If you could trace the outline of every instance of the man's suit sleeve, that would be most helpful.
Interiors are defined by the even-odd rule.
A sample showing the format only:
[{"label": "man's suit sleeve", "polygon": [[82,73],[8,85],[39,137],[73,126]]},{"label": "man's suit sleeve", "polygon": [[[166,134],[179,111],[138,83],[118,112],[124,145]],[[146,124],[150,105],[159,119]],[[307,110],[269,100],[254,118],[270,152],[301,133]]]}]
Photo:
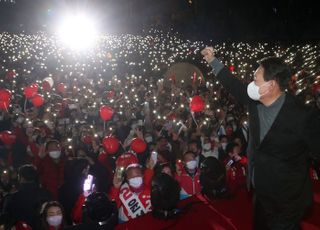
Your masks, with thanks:
[{"label": "man's suit sleeve", "polygon": [[13,211],[12,213],[13,199],[13,194],[7,194],[4,198],[3,206],[2,209],[2,213],[6,213],[10,215],[12,215]]},{"label": "man's suit sleeve", "polygon": [[248,104],[249,98],[247,94],[247,87],[240,80],[230,73],[230,72],[218,59],[214,59],[210,64],[213,70],[213,72],[217,77],[217,78],[224,88],[226,88],[230,94],[232,94],[234,98],[243,104]]},{"label": "man's suit sleeve", "polygon": [[311,157],[315,159],[320,159],[320,142],[319,144],[320,138],[320,111],[318,110],[310,110],[307,117],[306,118],[305,122],[305,126],[302,134],[304,138],[304,139],[308,146],[311,152]]}]

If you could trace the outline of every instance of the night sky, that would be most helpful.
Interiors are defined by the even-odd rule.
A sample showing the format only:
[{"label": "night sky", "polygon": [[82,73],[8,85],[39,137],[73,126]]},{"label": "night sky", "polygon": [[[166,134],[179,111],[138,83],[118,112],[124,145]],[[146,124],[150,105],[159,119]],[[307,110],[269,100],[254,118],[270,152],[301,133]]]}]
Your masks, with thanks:
[{"label": "night sky", "polygon": [[252,41],[266,40],[271,41],[318,41],[320,37],[319,22],[320,24],[319,7],[315,6],[316,1],[306,0],[302,1],[294,0],[247,1],[223,0],[111,0],[92,0],[88,1],[66,0],[15,0],[15,3],[10,3],[10,0],[0,0],[0,29],[17,32],[23,30],[27,32],[35,32],[39,30],[50,30],[56,20],[61,9],[68,8],[74,9],[83,8],[90,11],[99,20],[102,30],[106,33],[139,33],[144,29],[154,27],[166,30],[171,28],[192,39],[210,39],[220,41],[235,41],[239,40]]}]

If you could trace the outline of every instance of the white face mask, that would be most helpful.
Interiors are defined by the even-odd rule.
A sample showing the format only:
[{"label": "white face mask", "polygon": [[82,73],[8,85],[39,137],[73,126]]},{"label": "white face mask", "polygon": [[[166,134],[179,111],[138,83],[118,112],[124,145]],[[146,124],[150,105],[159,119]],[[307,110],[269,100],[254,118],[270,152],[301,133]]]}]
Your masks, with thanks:
[{"label": "white face mask", "polygon": [[54,159],[58,159],[60,157],[61,153],[61,151],[57,150],[59,151],[51,151],[49,152],[49,156]]},{"label": "white face mask", "polygon": [[204,149],[205,150],[210,150],[211,148],[211,144],[210,143],[206,143],[206,145],[205,143],[203,147]]},{"label": "white face mask", "polygon": [[55,227],[59,226],[62,222],[62,215],[57,215],[53,216],[47,217],[47,221],[50,226],[54,226]]},{"label": "white face mask", "polygon": [[225,150],[226,150],[227,143],[221,143],[222,149]]},{"label": "white face mask", "polygon": [[145,136],[145,140],[147,143],[151,143],[153,140],[152,136],[147,136],[146,138]]},{"label": "white face mask", "polygon": [[269,82],[267,82],[260,86],[260,87],[256,85],[254,81],[252,81],[247,87],[247,92],[249,97],[254,100],[258,101],[263,95],[260,94],[259,91],[260,88],[268,83]]},{"label": "white face mask", "polygon": [[193,170],[197,168],[197,161],[196,160],[192,160],[188,162],[187,161],[186,165],[188,169]]},{"label": "white face mask", "polygon": [[129,185],[134,188],[138,188],[142,185],[143,181],[142,177],[136,177],[129,179]]}]

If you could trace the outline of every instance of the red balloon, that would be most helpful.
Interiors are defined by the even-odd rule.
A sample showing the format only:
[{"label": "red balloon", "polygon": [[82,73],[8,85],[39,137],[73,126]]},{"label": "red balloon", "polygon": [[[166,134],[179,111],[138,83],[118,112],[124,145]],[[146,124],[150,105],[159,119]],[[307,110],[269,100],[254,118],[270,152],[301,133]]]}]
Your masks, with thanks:
[{"label": "red balloon", "polygon": [[193,112],[200,112],[204,110],[205,106],[205,104],[201,96],[197,95],[193,97],[191,101],[189,107],[190,105],[190,110]]},{"label": "red balloon", "polygon": [[9,90],[5,89],[0,89],[0,101],[10,101],[11,99],[11,92]]},{"label": "red balloon", "polygon": [[47,81],[43,81],[42,84],[42,89],[45,91],[50,91],[51,87],[49,82]]},{"label": "red balloon", "polygon": [[57,87],[57,91],[60,93],[64,93],[66,89],[66,87],[63,83],[59,83]]},{"label": "red balloon", "polygon": [[100,117],[105,121],[107,121],[111,119],[113,115],[114,111],[113,113],[113,109],[108,106],[104,105],[100,107]]},{"label": "red balloon", "polygon": [[10,101],[0,101],[0,110],[8,110],[9,102]]},{"label": "red balloon", "polygon": [[24,94],[26,98],[31,98],[36,95],[36,94],[38,90],[38,85],[36,84],[31,84],[31,85],[24,88]]},{"label": "red balloon", "polygon": [[16,137],[11,131],[5,130],[7,131],[2,131],[0,134],[0,138],[3,143],[7,145],[13,145],[11,144],[15,143],[16,139]]},{"label": "red balloon", "polygon": [[234,72],[235,68],[236,67],[232,65],[230,66],[229,67],[230,72]]},{"label": "red balloon", "polygon": [[134,152],[138,153],[142,153],[146,150],[147,146],[147,145],[144,140],[143,140],[139,138],[134,138],[131,143],[131,148]]},{"label": "red balloon", "polygon": [[139,162],[137,157],[131,153],[126,153],[121,155],[117,158],[116,162],[116,166],[119,167],[121,167],[126,168],[128,165],[133,164],[138,164]]},{"label": "red balloon", "polygon": [[32,103],[35,107],[39,107],[43,105],[44,101],[44,99],[42,95],[38,94],[36,94],[32,99]]},{"label": "red balloon", "polygon": [[104,137],[104,138],[102,142],[103,146],[105,150],[108,154],[113,154],[117,153],[117,152],[119,148],[119,140],[117,138],[113,137]]}]

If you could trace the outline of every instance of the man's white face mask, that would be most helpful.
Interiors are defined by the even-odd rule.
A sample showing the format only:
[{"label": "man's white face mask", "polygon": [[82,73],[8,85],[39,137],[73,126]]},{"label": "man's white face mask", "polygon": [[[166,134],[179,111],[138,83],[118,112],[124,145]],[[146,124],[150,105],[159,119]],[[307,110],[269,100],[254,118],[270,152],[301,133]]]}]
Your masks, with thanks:
[{"label": "man's white face mask", "polygon": [[260,88],[269,83],[267,82],[260,86],[257,86],[253,80],[247,87],[247,92],[249,97],[254,100],[258,101],[264,94],[260,94],[259,92]]}]

